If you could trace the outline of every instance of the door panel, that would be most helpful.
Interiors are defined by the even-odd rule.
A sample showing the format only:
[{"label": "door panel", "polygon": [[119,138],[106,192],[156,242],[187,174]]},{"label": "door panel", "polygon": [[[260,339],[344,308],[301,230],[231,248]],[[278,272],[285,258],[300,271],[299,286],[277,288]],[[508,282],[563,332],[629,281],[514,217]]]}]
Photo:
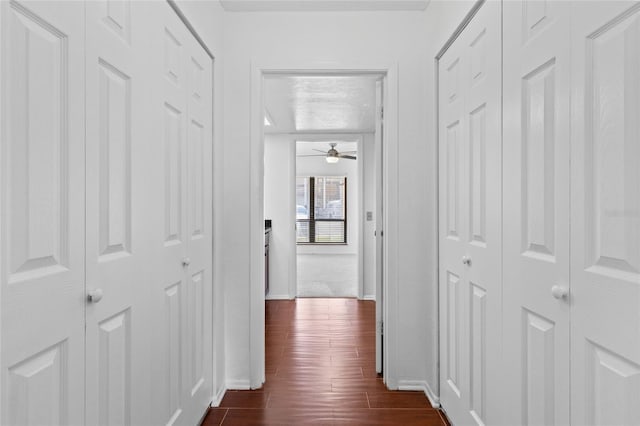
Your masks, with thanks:
[{"label": "door panel", "polygon": [[154,99],[155,110],[162,121],[158,138],[161,142],[160,172],[162,185],[159,195],[161,216],[156,250],[163,260],[155,287],[162,300],[157,302],[157,318],[163,326],[158,335],[161,356],[158,360],[159,377],[153,378],[154,388],[161,389],[164,408],[156,421],[163,424],[197,424],[212,399],[211,367],[212,351],[212,197],[212,61],[168,4],[156,5],[156,13],[164,18],[153,30],[161,57],[154,59],[156,68],[154,77],[162,89]]},{"label": "door panel", "polygon": [[640,8],[636,2],[594,2],[573,6],[581,12],[574,19],[572,27],[572,158],[572,255],[571,260],[573,309],[572,314],[572,419],[577,424],[639,424],[640,420],[637,398],[630,397],[640,391],[640,255],[640,194],[638,190],[640,157],[638,111],[640,92],[636,76],[639,72],[638,51],[640,28]]},{"label": "door panel", "polygon": [[441,387],[442,404],[455,424],[482,424],[495,422],[499,412],[500,343],[501,281],[500,267],[501,245],[501,192],[495,189],[501,187],[501,132],[500,3],[486,2],[440,60],[440,218],[440,237],[441,304],[444,308],[441,317],[441,330],[445,344],[441,345],[441,366],[443,373]]},{"label": "door panel", "polygon": [[149,238],[151,231],[147,218],[154,214],[148,175],[151,160],[147,153],[154,147],[148,132],[151,122],[146,94],[152,89],[146,77],[151,71],[146,60],[151,53],[147,49],[148,18],[144,4],[126,1],[105,0],[86,3],[86,106],[87,110],[86,173],[87,190],[86,203],[86,280],[89,293],[99,288],[103,294],[102,301],[88,304],[86,312],[86,351],[87,373],[86,382],[87,424],[149,424],[150,384],[148,331],[150,310],[146,299],[149,283],[149,274],[142,265],[151,265]]},{"label": "door panel", "polygon": [[1,294],[1,387],[2,424],[81,424],[84,420],[84,207],[84,73],[83,61],[84,7],[81,3],[55,4],[11,1],[0,3],[2,68],[2,115],[0,127],[2,131],[0,188],[1,204],[0,288]]},{"label": "door panel", "polygon": [[554,299],[552,287],[569,289],[569,129],[570,46],[569,39],[570,10],[568,2],[504,2],[504,70],[503,74],[504,124],[503,165],[504,218],[503,259],[504,300],[503,326],[505,345],[504,397],[509,410],[505,410],[504,424],[569,424],[569,301],[565,298]]}]

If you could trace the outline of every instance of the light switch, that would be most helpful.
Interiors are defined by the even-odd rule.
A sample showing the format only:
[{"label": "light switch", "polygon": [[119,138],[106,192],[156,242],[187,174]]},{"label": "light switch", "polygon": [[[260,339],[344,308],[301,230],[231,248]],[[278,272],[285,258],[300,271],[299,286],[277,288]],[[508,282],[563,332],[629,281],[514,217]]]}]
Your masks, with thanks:
[{"label": "light switch", "polygon": [[367,211],[366,214],[366,220],[368,221],[372,221],[373,219],[373,212],[369,211]]}]

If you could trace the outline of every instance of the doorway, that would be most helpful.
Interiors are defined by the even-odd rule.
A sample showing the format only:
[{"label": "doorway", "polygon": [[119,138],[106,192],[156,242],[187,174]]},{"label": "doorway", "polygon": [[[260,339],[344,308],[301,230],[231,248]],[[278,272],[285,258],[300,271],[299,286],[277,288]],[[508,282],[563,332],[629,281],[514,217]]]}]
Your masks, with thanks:
[{"label": "doorway", "polygon": [[264,218],[271,222],[269,257],[269,291],[266,299],[292,299],[296,297],[354,297],[377,302],[376,329],[379,335],[377,371],[382,371],[382,245],[382,131],[383,91],[386,72],[263,72],[261,76],[262,100],[259,115],[262,129]]}]

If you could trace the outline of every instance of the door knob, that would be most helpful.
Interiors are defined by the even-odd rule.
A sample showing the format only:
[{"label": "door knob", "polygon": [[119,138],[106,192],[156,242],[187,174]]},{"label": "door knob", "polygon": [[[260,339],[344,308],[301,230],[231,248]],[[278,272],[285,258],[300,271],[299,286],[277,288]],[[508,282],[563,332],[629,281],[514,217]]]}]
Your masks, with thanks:
[{"label": "door knob", "polygon": [[87,300],[91,303],[97,303],[101,300],[103,296],[103,292],[102,289],[97,289],[90,291],[87,296]]},{"label": "door knob", "polygon": [[470,266],[471,264],[471,258],[467,256],[463,256],[462,259],[462,263],[465,265]]},{"label": "door knob", "polygon": [[569,294],[569,290],[567,287],[559,285],[555,285],[551,288],[551,292],[553,296],[553,297],[559,300],[567,298]]},{"label": "door knob", "polygon": [[190,258],[189,257],[185,257],[182,262],[183,266],[189,266],[191,262]]}]

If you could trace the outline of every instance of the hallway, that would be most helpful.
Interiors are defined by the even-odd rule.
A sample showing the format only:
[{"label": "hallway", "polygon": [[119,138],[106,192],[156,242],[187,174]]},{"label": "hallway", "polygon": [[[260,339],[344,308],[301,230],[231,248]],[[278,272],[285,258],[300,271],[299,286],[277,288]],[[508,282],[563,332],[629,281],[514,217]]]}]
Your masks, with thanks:
[{"label": "hallway", "polygon": [[406,392],[388,391],[375,371],[375,302],[352,299],[303,299],[289,301],[266,301],[266,384],[262,389],[253,391],[228,391],[218,408],[212,409],[202,424],[206,426],[221,425],[292,425],[307,424],[340,425],[446,425],[438,410],[433,409],[422,392]]}]

